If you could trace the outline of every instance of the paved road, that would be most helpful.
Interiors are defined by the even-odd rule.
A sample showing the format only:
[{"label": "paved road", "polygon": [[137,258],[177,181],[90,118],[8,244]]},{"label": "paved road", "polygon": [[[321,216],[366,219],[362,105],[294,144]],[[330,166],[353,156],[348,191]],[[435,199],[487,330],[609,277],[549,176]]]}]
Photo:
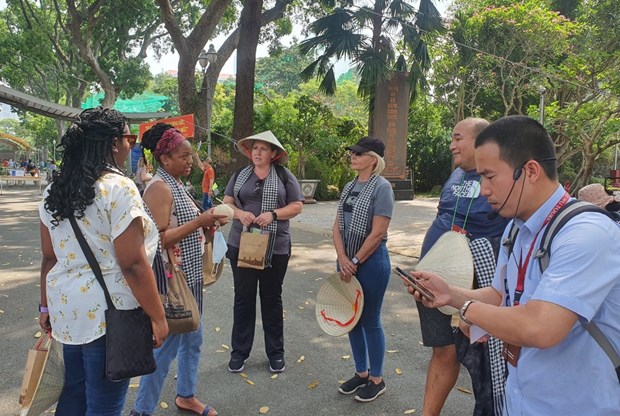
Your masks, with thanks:
[{"label": "paved road", "polygon": [[[417,312],[412,300],[396,277],[390,282],[383,307],[383,320],[387,341],[385,367],[386,393],[374,402],[362,404],[337,393],[338,381],[350,378],[354,370],[347,338],[326,336],[319,328],[315,319],[314,302],[318,288],[334,268],[335,257],[331,241],[331,228],[336,210],[336,201],[305,206],[302,215],[292,221],[294,248],[284,286],[286,371],[273,379],[268,371],[259,321],[253,353],[246,365],[247,378],[227,372],[232,316],[233,291],[231,269],[227,266],[220,281],[206,290],[203,324],[205,335],[198,396],[214,405],[222,415],[258,415],[260,406],[270,406],[269,415],[401,415],[412,408],[419,415],[429,350],[422,347]],[[27,351],[35,342],[34,335],[38,330],[36,310],[39,298],[38,274],[40,257],[37,204],[40,197],[31,186],[7,189],[0,199],[0,318],[0,415],[18,415],[17,402]],[[389,248],[393,265],[409,268],[415,265],[421,240],[435,213],[436,198],[397,202],[390,230]],[[442,414],[449,416],[472,414],[474,396],[454,388]],[[174,378],[170,376],[160,399],[170,407],[157,410],[157,415],[181,415],[174,407]],[[456,387],[470,391],[469,377],[463,369]],[[127,414],[135,399],[136,388],[130,388],[127,400]]]}]

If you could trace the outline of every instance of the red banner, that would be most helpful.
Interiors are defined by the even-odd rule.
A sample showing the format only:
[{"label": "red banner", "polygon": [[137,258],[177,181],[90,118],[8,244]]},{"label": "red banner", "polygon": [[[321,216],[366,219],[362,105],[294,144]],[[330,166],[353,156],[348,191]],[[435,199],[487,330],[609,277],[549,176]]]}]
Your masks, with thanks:
[{"label": "red banner", "polygon": [[158,123],[164,123],[169,124],[173,126],[179,130],[183,135],[185,137],[189,139],[194,137],[194,116],[195,115],[191,114],[186,115],[164,119],[161,119],[140,124],[139,127],[139,137],[141,138],[146,131],[153,126]]}]

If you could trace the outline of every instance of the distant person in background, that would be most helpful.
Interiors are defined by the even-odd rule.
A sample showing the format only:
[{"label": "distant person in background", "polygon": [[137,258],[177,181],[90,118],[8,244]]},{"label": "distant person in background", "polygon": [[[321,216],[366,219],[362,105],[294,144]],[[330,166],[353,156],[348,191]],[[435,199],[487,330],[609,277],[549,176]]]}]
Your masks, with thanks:
[{"label": "distant person in background", "polygon": [[138,165],[135,177],[135,181],[141,193],[143,193],[148,183],[153,177],[151,173],[152,169],[152,165],[146,161],[144,157],[140,157],[138,161]]},{"label": "distant person in background", "polygon": [[25,167],[26,172],[30,174],[32,176],[38,176],[38,172],[35,163],[31,160],[29,159],[26,165],[26,169]]},{"label": "distant person in background", "polygon": [[9,169],[13,169],[15,166],[15,162],[11,159],[13,158],[9,159],[8,163],[8,167]]},{"label": "distant person in background", "polygon": [[608,194],[602,184],[594,183],[582,187],[578,192],[578,199],[584,201],[589,202],[611,212],[616,212],[620,211],[620,197],[613,196]]},{"label": "distant person in background", "polygon": [[214,183],[215,177],[215,173],[213,168],[211,164],[212,162],[211,158],[207,157],[203,162],[203,168],[204,170],[202,184],[202,207],[206,210],[214,206],[212,200],[213,192],[212,188]]}]

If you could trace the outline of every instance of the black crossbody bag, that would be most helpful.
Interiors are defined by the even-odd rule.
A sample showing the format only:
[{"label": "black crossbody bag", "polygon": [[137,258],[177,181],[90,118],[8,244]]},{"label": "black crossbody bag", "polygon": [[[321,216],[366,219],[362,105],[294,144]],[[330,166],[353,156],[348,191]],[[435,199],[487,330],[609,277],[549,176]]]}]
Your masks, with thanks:
[{"label": "black crossbody bag", "polygon": [[157,369],[153,353],[153,335],[150,317],[140,307],[129,310],[118,310],[114,305],[102,275],[100,267],[90,247],[86,241],[74,217],[70,216],[69,220],[84,254],[97,280],[103,289],[107,305],[105,313],[106,323],[106,351],[105,378],[111,381],[119,381],[133,377],[152,373]]}]

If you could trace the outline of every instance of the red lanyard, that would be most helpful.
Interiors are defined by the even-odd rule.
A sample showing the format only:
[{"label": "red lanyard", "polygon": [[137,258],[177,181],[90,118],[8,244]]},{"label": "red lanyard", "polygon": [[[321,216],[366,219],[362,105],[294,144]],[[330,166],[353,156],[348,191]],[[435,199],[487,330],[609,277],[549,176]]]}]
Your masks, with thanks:
[{"label": "red lanyard", "polygon": [[520,299],[524,290],[525,276],[534,247],[539,234],[542,230],[562,207],[567,203],[570,197],[566,192],[550,212],[539,229],[531,243],[530,247],[526,256],[525,261],[523,261],[522,251],[521,253],[519,263],[517,266],[518,270],[518,276],[517,283],[514,295],[514,299],[513,306],[519,305]]}]

